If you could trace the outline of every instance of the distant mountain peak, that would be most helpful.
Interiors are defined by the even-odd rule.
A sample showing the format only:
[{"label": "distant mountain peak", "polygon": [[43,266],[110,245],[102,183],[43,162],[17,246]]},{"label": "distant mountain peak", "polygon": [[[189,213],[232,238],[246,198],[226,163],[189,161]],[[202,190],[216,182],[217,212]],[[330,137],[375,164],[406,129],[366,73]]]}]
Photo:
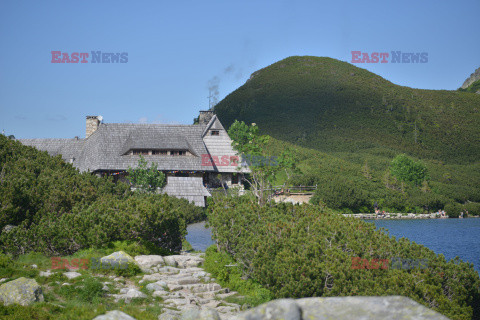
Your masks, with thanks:
[{"label": "distant mountain peak", "polygon": [[480,67],[476,69],[474,73],[471,74],[469,78],[467,78],[461,87],[462,89],[466,89],[467,88],[472,84],[477,81],[480,80]]}]

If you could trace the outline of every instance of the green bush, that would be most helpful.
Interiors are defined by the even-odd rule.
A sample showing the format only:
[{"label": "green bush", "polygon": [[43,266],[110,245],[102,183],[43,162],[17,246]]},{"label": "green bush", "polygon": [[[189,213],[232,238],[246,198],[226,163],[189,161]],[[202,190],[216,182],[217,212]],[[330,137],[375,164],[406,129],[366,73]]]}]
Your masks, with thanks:
[{"label": "green bush", "polygon": [[14,272],[14,263],[10,256],[0,253],[0,278],[7,278],[12,276]]},{"label": "green bush", "polygon": [[361,189],[355,186],[353,182],[336,178],[336,179],[328,184],[322,184],[316,191],[315,195],[311,198],[310,202],[314,204],[318,204],[322,202],[332,209],[343,209],[342,212],[349,208],[349,211],[360,212],[367,212],[371,210],[373,206],[369,203],[367,194]]},{"label": "green bush", "polygon": [[390,168],[392,176],[393,176],[402,181],[414,183],[416,185],[420,185],[427,177],[427,170],[424,164],[420,162],[415,161],[404,154],[402,154],[395,157],[392,161]]},{"label": "green bush", "polygon": [[445,210],[447,215],[451,218],[458,218],[460,215],[461,210],[462,212],[462,207],[460,204],[452,202],[450,202],[445,205],[444,210]]},{"label": "green bush", "polygon": [[166,195],[139,195],[120,200],[114,196],[106,196],[89,205],[74,207],[71,213],[62,214],[49,212],[35,218],[35,223],[31,224],[24,222],[13,230],[0,236],[0,243],[3,251],[18,255],[33,251],[41,252],[49,256],[69,255],[79,250],[91,247],[98,248],[105,246],[114,241],[131,241],[147,247],[150,251],[165,254],[181,251],[181,242],[186,232],[186,226],[178,207],[175,199]]},{"label": "green bush", "polygon": [[[317,296],[396,295],[406,296],[453,319],[469,319],[480,312],[480,277],[471,264],[463,262],[457,259],[447,262],[443,255],[437,255],[426,247],[414,243],[404,238],[397,240],[380,231],[376,230],[374,225],[355,219],[347,218],[312,205],[279,204],[261,207],[246,200],[231,200],[214,203],[209,214],[209,222],[212,228],[212,233],[221,251],[230,254],[241,268],[243,276],[253,279],[272,292],[275,298],[289,297],[294,298]],[[360,270],[352,269],[352,257],[360,257],[368,260],[377,259],[390,259],[397,257],[428,260],[428,268],[407,270],[387,269],[370,269]]]},{"label": "green bush", "polygon": [[231,256],[226,253],[217,251],[215,244],[206,249],[206,252],[204,264],[204,269],[213,275],[221,285],[237,292],[243,296],[245,296],[244,302],[248,305],[253,307],[269,301],[271,300],[273,296],[271,292],[263,287],[258,283],[250,279],[242,279],[242,271],[237,265],[236,261]]},{"label": "green bush", "polygon": [[464,205],[464,211],[468,211],[468,215],[475,216],[479,216],[480,214],[480,203],[473,202],[469,202]]},{"label": "green bush", "polygon": [[6,224],[18,225],[24,222],[28,225],[35,221],[37,215],[52,212],[60,213],[69,212],[76,206],[82,204],[90,204],[104,196],[111,195],[119,198],[130,195],[129,186],[123,183],[114,184],[111,179],[96,177],[89,173],[80,173],[70,164],[64,162],[60,156],[52,157],[47,154],[32,147],[23,146],[20,142],[8,139],[0,134],[0,231]]}]

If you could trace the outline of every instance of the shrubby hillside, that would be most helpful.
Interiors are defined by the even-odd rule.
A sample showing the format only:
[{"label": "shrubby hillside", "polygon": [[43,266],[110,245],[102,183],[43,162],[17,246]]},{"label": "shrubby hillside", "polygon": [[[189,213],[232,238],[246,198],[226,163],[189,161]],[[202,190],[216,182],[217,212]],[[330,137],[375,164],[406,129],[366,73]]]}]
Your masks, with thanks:
[{"label": "shrubby hillside", "polygon": [[[448,208],[449,214],[456,217],[462,211],[468,210],[470,214],[480,214],[480,122],[480,95],[469,92],[438,90],[420,90],[396,85],[368,71],[335,59],[305,56],[286,58],[254,73],[245,84],[230,94],[215,107],[215,111],[225,126],[230,126],[236,120],[257,124],[262,133],[274,137],[270,147],[279,154],[286,146],[294,151],[298,159],[298,166],[304,173],[291,180],[292,184],[315,185],[321,186],[315,201],[327,203],[330,207],[348,212],[372,211],[375,201],[385,210],[418,212]],[[390,173],[390,165],[393,159],[402,153],[425,165],[429,175],[422,185],[414,186],[398,181]]]},{"label": "shrubby hillside", "polygon": [[[390,173],[393,159],[399,154],[396,150],[379,148],[357,153],[330,153],[302,147],[283,141],[272,139],[268,150],[273,154],[279,154],[288,147],[296,156],[297,166],[302,172],[292,177],[289,182],[294,185],[318,185],[317,193],[313,199],[313,203],[323,203],[331,208],[348,213],[355,212],[373,212],[373,206],[376,201],[380,209],[389,212],[414,212],[421,213],[428,210],[432,212],[441,209],[446,209],[448,214],[453,217],[458,216],[461,211],[468,211],[470,215],[480,215],[480,163],[474,163],[466,165],[451,164],[441,161],[413,158],[426,166],[428,178],[420,185],[400,181]],[[287,176],[283,175],[278,179],[277,184],[282,184]]]},{"label": "shrubby hillside", "polygon": [[[375,229],[374,225],[356,219],[346,218],[320,206],[283,204],[260,206],[246,198],[242,199],[231,198],[217,201],[210,209],[209,220],[213,236],[218,241],[217,248],[207,249],[207,262],[210,254],[216,257],[216,251],[230,255],[238,265],[238,270],[223,270],[216,276],[227,280],[229,273],[238,278],[237,273],[243,274],[242,279],[251,279],[252,283],[259,283],[268,291],[262,296],[259,290],[259,299],[271,292],[275,298],[289,297],[293,298],[306,297],[404,295],[453,319],[478,319],[480,315],[480,277],[470,264],[457,259],[447,262],[443,255],[437,255],[432,251],[405,238],[397,239]],[[425,268],[395,269],[391,262],[394,258],[412,259],[417,260],[424,259],[427,263]],[[353,258],[367,259],[368,263],[362,266],[371,266],[374,259],[389,259],[386,268],[376,266],[359,269],[352,267]]]},{"label": "shrubby hillside", "polygon": [[255,122],[263,132],[281,140],[287,141],[306,147],[329,152],[356,152],[369,149],[386,148],[407,153],[416,157],[446,161],[450,163],[468,163],[477,162],[480,149],[480,96],[466,92],[439,90],[423,90],[396,85],[364,69],[330,58],[305,56],[301,57],[295,56],[284,59],[254,73],[245,84],[230,94],[215,107],[215,111],[225,126],[230,126],[235,119],[249,123]]},{"label": "shrubby hillside", "polygon": [[186,224],[202,216],[204,211],[182,199],[178,199],[164,195],[144,195],[131,192],[129,186],[123,183],[113,183],[111,179],[97,177],[87,173],[80,173],[70,164],[64,162],[59,156],[53,157],[32,147],[25,146],[0,134],[0,231],[0,247],[3,252],[17,255],[32,252],[41,252],[47,255],[69,255],[79,250],[94,247],[100,248],[116,241],[124,241],[136,243],[152,252],[161,252],[166,253],[179,251],[186,232]]}]

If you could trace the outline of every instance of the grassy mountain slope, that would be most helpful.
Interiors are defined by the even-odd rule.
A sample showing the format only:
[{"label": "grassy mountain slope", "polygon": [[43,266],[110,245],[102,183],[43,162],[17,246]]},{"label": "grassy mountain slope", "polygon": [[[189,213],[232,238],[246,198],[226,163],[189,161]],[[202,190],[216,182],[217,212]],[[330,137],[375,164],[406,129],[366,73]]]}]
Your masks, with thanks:
[{"label": "grassy mountain slope", "polygon": [[[348,212],[371,211],[376,201],[384,210],[422,212],[428,206],[430,211],[447,208],[452,217],[466,209],[472,214],[480,214],[480,120],[480,96],[469,92],[422,90],[399,86],[363,69],[329,58],[303,57],[290,57],[258,71],[241,87],[229,95],[214,108],[226,128],[236,119],[250,123],[255,122],[263,133],[275,137],[269,147],[272,154],[279,154],[286,148],[293,149],[298,159],[298,166],[303,173],[292,180],[292,184],[319,185],[321,200],[334,200],[330,207]],[[389,173],[389,166],[393,158],[400,153],[406,153],[425,164],[430,178],[421,187],[399,183]]]},{"label": "grassy mountain slope", "polygon": [[368,71],[334,59],[304,56],[287,58],[258,71],[242,86],[230,94],[215,107],[215,111],[227,128],[235,119],[257,123],[263,132],[281,140],[288,141],[298,145],[328,152],[356,152],[368,150],[392,150],[406,153],[421,158],[445,161],[451,163],[473,163],[477,161],[480,149],[480,96],[467,92],[440,90],[421,90],[396,85]]}]

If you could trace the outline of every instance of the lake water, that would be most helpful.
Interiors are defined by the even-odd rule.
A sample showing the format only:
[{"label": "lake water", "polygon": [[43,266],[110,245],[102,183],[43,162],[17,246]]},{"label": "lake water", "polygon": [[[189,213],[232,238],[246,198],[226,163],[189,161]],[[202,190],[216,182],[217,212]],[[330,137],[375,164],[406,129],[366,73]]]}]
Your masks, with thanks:
[{"label": "lake water", "polygon": [[207,247],[215,243],[211,237],[211,232],[209,228],[205,228],[205,222],[200,222],[198,223],[191,224],[187,226],[187,231],[188,233],[186,237],[187,240],[192,246],[195,250],[205,251]]},{"label": "lake water", "polygon": [[[469,218],[467,219],[436,219],[414,220],[364,220],[370,223],[374,223],[378,229],[382,227],[388,229],[390,236],[394,236],[398,239],[404,237],[419,244],[424,245],[438,254],[443,254],[448,261],[456,256],[465,261],[473,263],[476,270],[480,273],[480,218]],[[187,232],[188,230],[187,240],[190,242],[194,249],[203,251],[213,243],[210,230],[206,228],[204,222],[188,225]]]},{"label": "lake water", "polygon": [[394,236],[398,239],[404,237],[419,244],[424,245],[438,254],[443,254],[448,261],[457,255],[461,260],[473,263],[476,271],[480,272],[480,218],[468,218],[466,219],[435,219],[413,220],[364,220],[375,224],[377,228],[384,228],[388,229],[390,236]]}]

